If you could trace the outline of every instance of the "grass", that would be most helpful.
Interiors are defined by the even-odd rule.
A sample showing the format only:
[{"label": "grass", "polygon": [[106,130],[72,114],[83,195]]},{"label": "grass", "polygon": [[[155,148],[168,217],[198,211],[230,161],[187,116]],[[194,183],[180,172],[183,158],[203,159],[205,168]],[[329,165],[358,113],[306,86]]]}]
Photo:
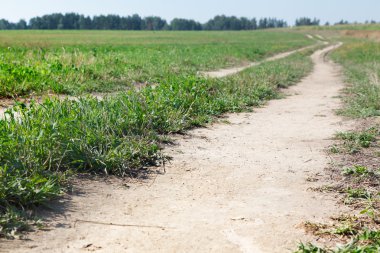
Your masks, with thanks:
[{"label": "grass", "polygon": [[161,149],[162,142],[167,140],[167,135],[185,131],[193,127],[205,125],[220,115],[227,112],[237,112],[250,110],[252,106],[260,106],[267,100],[278,97],[278,87],[286,87],[297,82],[311,70],[312,65],[308,52],[298,53],[282,60],[265,63],[233,76],[221,79],[206,79],[195,75],[185,76],[169,76],[163,79],[159,86],[148,86],[140,90],[132,89],[114,96],[106,97],[100,101],[93,97],[85,96],[76,100],[67,100],[48,99],[41,104],[33,104],[29,105],[19,104],[6,112],[6,120],[0,120],[0,205],[0,236],[8,236],[9,231],[14,231],[12,224],[17,225],[25,219],[17,214],[24,210],[30,210],[36,206],[58,197],[64,192],[70,176],[82,172],[100,174],[111,174],[119,176],[137,176],[145,167],[158,165],[166,159]]},{"label": "grass", "polygon": [[379,227],[380,217],[379,206],[380,202],[379,173],[379,168],[366,156],[375,157],[376,162],[378,156],[374,154],[379,134],[377,127],[373,127],[362,131],[356,131],[344,132],[337,134],[338,139],[344,141],[333,147],[343,156],[342,163],[360,162],[364,164],[369,164],[368,166],[356,164],[347,167],[343,167],[341,175],[332,175],[334,182],[338,182],[334,186],[330,186],[327,190],[341,194],[342,203],[353,208],[353,212],[357,210],[358,216],[344,216],[337,218],[333,218],[333,225],[320,224],[316,224],[309,222],[305,223],[305,227],[306,231],[320,237],[325,237],[328,241],[340,242],[339,246],[335,247],[324,247],[310,243],[306,244],[302,243],[300,244],[296,253],[306,253],[313,252],[334,253],[379,252],[380,246]]},{"label": "grass", "polygon": [[344,169],[343,174],[343,175],[348,176],[358,176],[356,177],[368,176],[371,172],[367,167],[359,165],[354,165],[353,167],[349,167]]},{"label": "grass", "polygon": [[352,240],[348,243],[335,249],[330,249],[322,248],[310,243],[306,244],[300,244],[297,251],[294,253],[375,253],[380,251],[380,231],[375,231],[367,230],[357,235],[355,235]]},{"label": "grass", "polygon": [[352,117],[365,117],[380,116],[380,61],[380,44],[378,43],[367,40],[348,40],[346,44],[332,54],[333,59],[343,66],[346,80],[350,85],[346,90],[347,95],[345,99],[346,107],[340,112],[344,115]]},{"label": "grass", "polygon": [[375,253],[380,251],[380,231],[373,231],[367,230],[358,235],[353,238],[351,242],[343,246],[339,247],[335,249],[328,249],[319,247],[310,243],[308,244],[300,244],[298,250],[294,253]]},{"label": "grass", "polygon": [[361,131],[355,131],[341,132],[337,134],[336,135],[336,139],[339,140],[343,141],[342,146],[341,144],[339,148],[337,145],[333,145],[329,150],[333,153],[343,153],[347,152],[351,154],[358,153],[361,149],[365,148],[369,148],[370,146],[376,142],[377,136],[379,135],[379,131],[376,127],[372,127]]},{"label": "grass", "polygon": [[10,97],[25,96],[35,93],[39,94],[49,92],[60,94],[78,95],[93,92],[101,92],[124,91],[132,86],[144,84],[164,84],[168,78],[181,76],[185,78],[196,75],[198,71],[207,71],[240,64],[249,61],[257,61],[274,54],[312,44],[314,43],[301,34],[286,32],[257,31],[253,32],[166,32],[77,31],[0,31],[0,97]]}]

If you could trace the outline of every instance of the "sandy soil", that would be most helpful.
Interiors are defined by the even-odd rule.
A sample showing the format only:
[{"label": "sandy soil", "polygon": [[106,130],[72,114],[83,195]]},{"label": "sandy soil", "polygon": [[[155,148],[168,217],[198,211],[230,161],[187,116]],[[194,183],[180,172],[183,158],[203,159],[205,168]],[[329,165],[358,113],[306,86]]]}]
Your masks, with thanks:
[{"label": "sandy soil", "polygon": [[349,124],[333,113],[340,105],[340,100],[336,97],[343,86],[339,73],[339,68],[324,59],[325,54],[335,48],[331,46],[312,55],[315,66],[314,72],[299,84],[286,91],[290,96],[285,99],[270,101],[267,106],[252,113],[232,114],[227,116],[230,124],[217,124],[190,132],[187,137],[177,137],[178,145],[167,148],[166,152],[174,158],[171,164],[166,166],[166,173],[146,182],[131,184],[129,188],[114,182],[80,180],[76,185],[78,193],[69,197],[58,207],[57,214],[51,218],[51,231],[40,231],[30,234],[28,241],[2,242],[1,249],[7,252],[80,252],[92,251],[99,252],[219,252],[272,253],[293,251],[299,241],[316,240],[304,232],[301,225],[305,221],[322,222],[343,210],[332,197],[318,192],[311,191],[309,187],[317,187],[324,184],[322,175],[329,162],[323,149],[332,143],[330,139],[335,132],[350,128]]}]

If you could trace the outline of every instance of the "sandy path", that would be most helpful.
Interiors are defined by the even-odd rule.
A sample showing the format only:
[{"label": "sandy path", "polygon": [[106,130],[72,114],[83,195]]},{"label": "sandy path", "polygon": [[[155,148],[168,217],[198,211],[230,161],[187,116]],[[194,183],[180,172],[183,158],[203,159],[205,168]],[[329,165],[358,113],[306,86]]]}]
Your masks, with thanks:
[{"label": "sandy path", "polygon": [[[189,137],[178,139],[179,145],[166,150],[175,159],[166,168],[167,173],[145,184],[133,184],[128,190],[116,184],[82,181],[83,186],[78,186],[82,194],[71,196],[64,213],[53,218],[52,231],[47,232],[41,231],[30,235],[30,241],[3,243],[2,248],[14,252],[216,252],[274,253],[287,252],[295,247],[299,241],[311,239],[299,226],[304,220],[321,221],[338,212],[336,201],[330,197],[308,190],[308,188],[323,185],[323,177],[317,182],[307,182],[306,178],[322,173],[329,161],[322,150],[332,142],[329,138],[337,131],[346,128],[332,110],[339,108],[339,99],[335,97],[343,85],[339,77],[339,69],[324,60],[325,53],[334,48],[330,47],[315,53],[312,57],[316,65],[313,73],[298,85],[286,91],[292,95],[285,99],[272,101],[264,108],[257,109],[255,113],[232,114],[227,116],[232,124],[218,124],[191,132]],[[117,226],[78,222],[84,220],[133,226]]]},{"label": "sandy path", "polygon": [[257,66],[263,63],[277,60],[285,58],[289,56],[298,52],[304,51],[311,48],[316,47],[318,44],[314,45],[313,45],[294,50],[281,53],[278,54],[267,58],[261,61],[248,63],[248,64],[238,67],[227,68],[214,71],[205,72],[201,72],[201,75],[212,78],[220,78],[236,74],[248,68],[252,67]]}]

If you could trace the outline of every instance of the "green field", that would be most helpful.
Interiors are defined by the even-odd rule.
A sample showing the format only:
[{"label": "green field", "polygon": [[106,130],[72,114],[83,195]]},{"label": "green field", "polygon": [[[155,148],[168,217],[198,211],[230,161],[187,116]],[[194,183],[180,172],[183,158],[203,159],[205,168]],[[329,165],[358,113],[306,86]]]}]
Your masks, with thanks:
[{"label": "green field", "polygon": [[[303,34],[284,32],[84,32],[65,32],[9,31],[0,33],[0,71],[1,97],[7,97],[49,92],[84,95],[89,92],[124,90],[120,94],[107,97],[100,101],[93,97],[86,96],[74,101],[47,100],[41,104],[19,104],[5,113],[6,119],[0,121],[0,236],[8,236],[15,231],[26,230],[26,221],[31,218],[25,211],[61,196],[70,184],[70,179],[78,173],[109,174],[120,176],[138,176],[142,169],[156,165],[167,159],[162,151],[162,144],[170,140],[170,134],[183,132],[190,128],[204,125],[214,120],[223,113],[245,111],[279,95],[278,87],[286,87],[297,82],[311,70],[312,66],[309,56],[313,50],[295,54],[285,59],[266,63],[229,77],[220,79],[207,79],[197,75],[197,71],[214,69],[259,60],[277,53],[312,44]],[[134,88],[136,83],[156,84],[139,89]]]},{"label": "green field", "polygon": [[[172,133],[183,133],[192,128],[206,125],[225,113],[249,111],[269,100],[282,97],[279,88],[285,88],[299,81],[311,71],[312,63],[309,56],[315,49],[307,50],[276,61],[264,63],[228,77],[217,79],[210,79],[200,76],[198,72],[240,65],[250,61],[258,61],[275,54],[315,43],[303,34],[316,31],[302,28],[295,30],[240,32],[136,32],[84,31],[0,31],[0,97],[5,98],[56,93],[80,96],[73,100],[46,99],[43,103],[33,102],[29,104],[18,103],[5,113],[5,118],[0,120],[0,237],[12,238],[15,234],[29,229],[29,225],[38,225],[33,214],[33,208],[44,205],[68,192],[73,178],[80,173],[124,177],[138,177],[149,172],[149,168],[156,166],[167,160],[163,147],[170,139]],[[357,118],[380,116],[380,64],[380,45],[372,40],[343,37],[337,32],[333,34],[329,31],[324,36],[344,42],[343,46],[331,54],[331,58],[342,66],[348,85],[343,97],[345,104],[340,112],[346,116]],[[352,237],[354,243],[343,246],[344,251],[319,248],[310,244],[300,245],[299,252],[371,252],[379,247],[379,231],[358,230]],[[368,148],[379,134],[372,129],[368,132],[358,133],[354,132],[340,133],[340,137],[357,149]],[[89,94],[93,92],[113,93],[100,100]],[[363,173],[359,166],[350,173]],[[362,30],[375,30],[371,27]]]},{"label": "green field", "polygon": [[145,32],[77,31],[0,31],[0,97],[12,97],[28,95],[33,92],[39,94],[45,92],[76,95],[88,92],[108,92],[118,90],[124,90],[131,86],[145,84],[159,84],[173,77],[195,75],[199,71],[212,70],[241,64],[248,61],[257,61],[274,54],[314,43],[301,34],[281,32]]}]

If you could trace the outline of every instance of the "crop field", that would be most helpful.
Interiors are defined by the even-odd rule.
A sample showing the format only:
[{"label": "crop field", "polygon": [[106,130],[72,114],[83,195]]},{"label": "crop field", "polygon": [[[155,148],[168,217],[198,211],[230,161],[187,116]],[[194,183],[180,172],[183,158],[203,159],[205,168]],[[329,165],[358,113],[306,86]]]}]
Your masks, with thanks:
[{"label": "crop field", "polygon": [[173,77],[195,75],[199,71],[213,70],[225,67],[238,65],[248,61],[256,61],[277,53],[308,45],[314,43],[300,34],[281,32],[165,32],[118,32],[68,31],[64,32],[42,31],[8,31],[0,33],[0,97],[11,97],[24,96],[33,93],[39,94],[48,92],[75,95],[91,92],[106,92],[124,90],[131,86],[150,84],[159,84]]},{"label": "crop field", "polygon": [[[223,113],[245,111],[254,106],[262,105],[265,101],[279,96],[278,88],[294,84],[311,71],[312,65],[309,56],[312,50],[294,54],[282,60],[265,63],[229,77],[218,79],[209,79],[199,76],[196,72],[243,64],[248,61],[257,61],[277,53],[313,44],[303,34],[282,32],[202,32],[198,33],[168,32],[71,32],[11,31],[0,33],[0,96],[4,98],[52,93],[78,95],[84,95],[76,100],[47,99],[42,103],[18,104],[5,113],[5,118],[0,121],[0,236],[10,236],[16,232],[25,230],[33,215],[26,211],[62,195],[70,184],[70,178],[78,173],[109,174],[120,176],[138,176],[143,168],[160,164],[167,159],[161,148],[163,143],[167,141],[171,133],[180,133],[193,127],[207,124]],[[85,94],[95,92],[123,91],[99,100]]]}]

